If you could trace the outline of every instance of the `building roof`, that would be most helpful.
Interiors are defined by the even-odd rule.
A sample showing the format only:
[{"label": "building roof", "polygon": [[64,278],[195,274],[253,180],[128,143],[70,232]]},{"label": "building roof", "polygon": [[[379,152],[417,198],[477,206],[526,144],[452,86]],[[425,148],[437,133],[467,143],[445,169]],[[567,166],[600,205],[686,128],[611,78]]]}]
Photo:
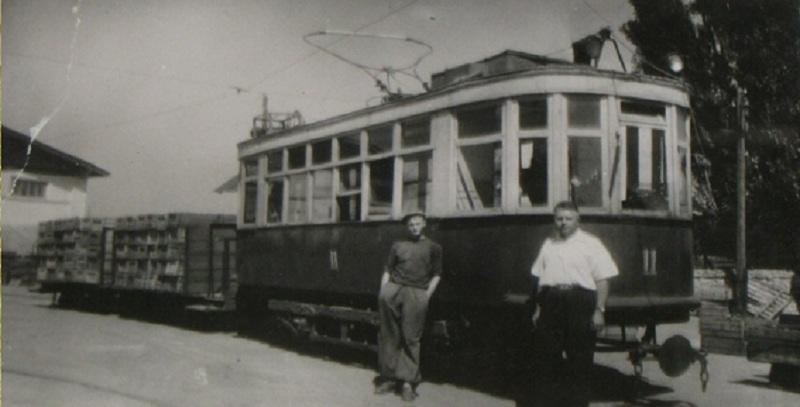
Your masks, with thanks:
[{"label": "building roof", "polygon": [[238,190],[239,182],[239,175],[237,174],[228,179],[222,184],[213,190],[214,192],[219,194],[226,193],[236,192]]},{"label": "building roof", "polygon": [[9,128],[2,126],[2,165],[4,169],[24,169],[34,172],[58,175],[89,177],[108,176],[109,172],[95,165],[36,140],[32,142],[30,159],[25,165],[28,147],[31,143],[31,138],[27,135]]}]

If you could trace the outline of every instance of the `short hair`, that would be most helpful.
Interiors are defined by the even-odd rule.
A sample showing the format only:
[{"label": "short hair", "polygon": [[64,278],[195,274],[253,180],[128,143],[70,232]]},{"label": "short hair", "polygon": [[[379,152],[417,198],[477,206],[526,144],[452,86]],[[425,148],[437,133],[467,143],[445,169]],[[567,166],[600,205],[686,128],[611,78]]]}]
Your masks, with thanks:
[{"label": "short hair", "polygon": [[420,211],[413,211],[406,214],[406,215],[402,217],[402,222],[403,224],[407,224],[410,220],[416,217],[419,217],[423,219],[423,220],[427,220],[426,214],[424,212]]},{"label": "short hair", "polygon": [[557,203],[554,208],[554,212],[558,211],[559,210],[570,210],[579,213],[578,208],[574,201],[569,200],[565,200]]}]

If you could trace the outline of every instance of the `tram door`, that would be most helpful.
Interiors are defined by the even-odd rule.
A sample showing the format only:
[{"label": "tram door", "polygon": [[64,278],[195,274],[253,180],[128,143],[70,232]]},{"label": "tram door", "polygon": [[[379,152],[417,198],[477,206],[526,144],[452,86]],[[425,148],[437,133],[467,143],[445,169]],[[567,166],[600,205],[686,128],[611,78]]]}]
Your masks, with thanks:
[{"label": "tram door", "polygon": [[101,287],[111,287],[114,283],[115,274],[116,269],[115,258],[115,237],[113,228],[105,227],[102,232],[102,237],[101,254],[98,261],[100,272],[98,278],[98,282]]},{"label": "tram door", "polygon": [[208,296],[213,299],[224,301],[226,308],[229,302],[235,304],[235,292],[237,286],[236,263],[236,234],[235,227],[231,225],[212,225],[209,251],[211,256],[210,263],[210,268],[208,284]]}]

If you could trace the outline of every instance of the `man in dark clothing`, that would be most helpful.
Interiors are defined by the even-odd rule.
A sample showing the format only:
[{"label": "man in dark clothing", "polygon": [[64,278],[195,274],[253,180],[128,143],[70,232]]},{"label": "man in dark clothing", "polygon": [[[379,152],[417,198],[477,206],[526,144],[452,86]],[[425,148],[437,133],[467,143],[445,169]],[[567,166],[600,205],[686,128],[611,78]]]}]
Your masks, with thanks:
[{"label": "man in dark clothing", "polygon": [[403,220],[408,230],[408,238],[394,243],[391,249],[382,278],[378,301],[380,317],[379,350],[379,365],[380,377],[375,390],[375,394],[383,394],[394,391],[397,385],[402,383],[401,395],[404,401],[413,401],[417,396],[415,388],[420,381],[420,343],[425,323],[425,319],[429,301],[439,283],[442,270],[442,249],[440,245],[425,237],[422,233],[426,225],[425,215],[419,211],[405,216]]}]

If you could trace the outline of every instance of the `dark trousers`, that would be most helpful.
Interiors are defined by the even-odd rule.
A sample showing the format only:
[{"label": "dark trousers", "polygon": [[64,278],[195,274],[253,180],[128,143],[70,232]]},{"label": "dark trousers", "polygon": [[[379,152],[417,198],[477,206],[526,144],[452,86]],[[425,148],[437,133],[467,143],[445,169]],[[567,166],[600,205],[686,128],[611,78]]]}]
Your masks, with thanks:
[{"label": "dark trousers", "polygon": [[592,318],[595,307],[596,295],[594,291],[581,288],[560,288],[544,287],[540,293],[537,300],[541,309],[540,315],[534,335],[536,392],[540,405],[565,406],[587,406],[589,402],[591,383],[590,373],[592,368],[596,333],[592,325]]},{"label": "dark trousers", "polygon": [[424,328],[428,302],[426,290],[418,288],[396,284],[390,281],[381,288],[378,299],[380,319],[380,324],[378,358],[381,380],[397,380],[417,384],[421,381],[420,368],[420,342]]}]

